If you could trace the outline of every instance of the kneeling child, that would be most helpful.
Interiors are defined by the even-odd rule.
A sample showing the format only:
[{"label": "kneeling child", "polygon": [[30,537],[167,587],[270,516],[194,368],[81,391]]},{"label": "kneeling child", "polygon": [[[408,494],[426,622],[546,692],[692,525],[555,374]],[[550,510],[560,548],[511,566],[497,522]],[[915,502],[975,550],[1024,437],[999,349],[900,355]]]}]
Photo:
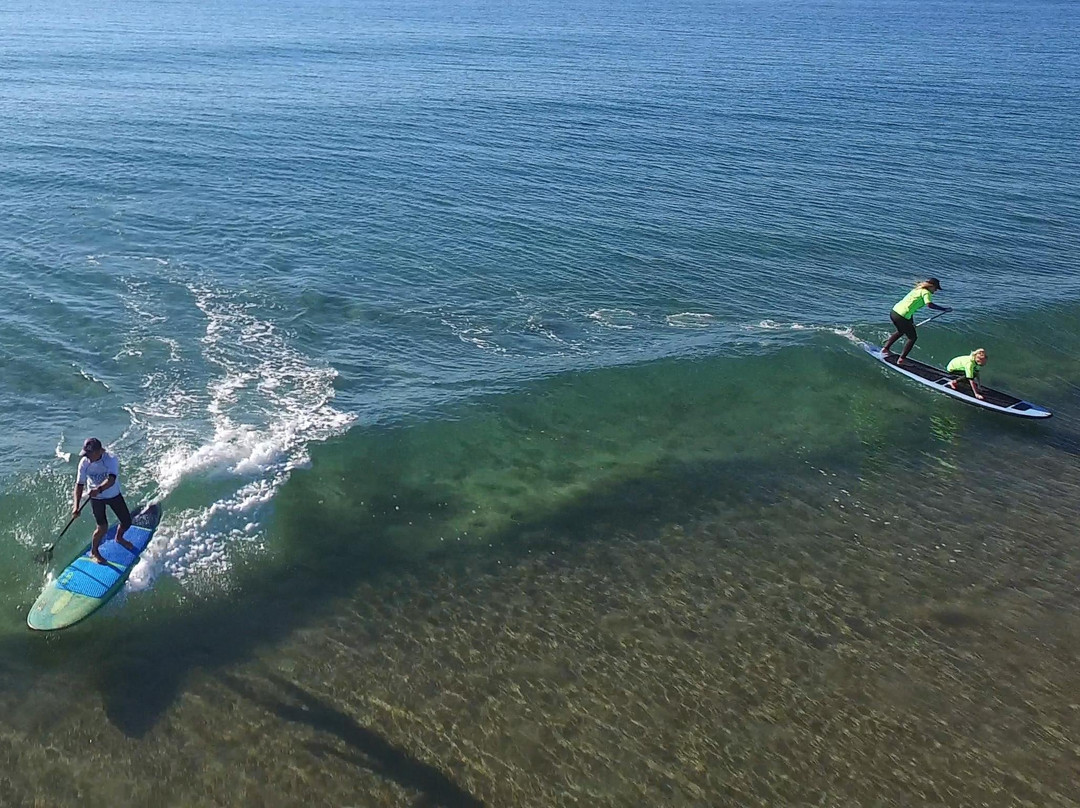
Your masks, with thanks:
[{"label": "kneeling child", "polygon": [[949,386],[955,390],[959,389],[958,385],[961,380],[967,378],[973,394],[979,401],[985,399],[978,387],[976,380],[981,368],[987,362],[987,355],[985,349],[979,348],[969,354],[956,357],[948,363],[947,369],[954,377]]}]

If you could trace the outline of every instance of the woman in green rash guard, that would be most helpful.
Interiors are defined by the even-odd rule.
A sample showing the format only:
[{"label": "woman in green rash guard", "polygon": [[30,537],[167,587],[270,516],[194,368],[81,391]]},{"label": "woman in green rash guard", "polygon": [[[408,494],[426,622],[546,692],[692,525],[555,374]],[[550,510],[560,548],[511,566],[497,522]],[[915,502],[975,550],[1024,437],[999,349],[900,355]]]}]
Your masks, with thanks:
[{"label": "woman in green rash guard", "polygon": [[968,380],[973,395],[980,400],[985,399],[978,387],[976,380],[981,367],[987,362],[987,352],[982,348],[978,348],[969,354],[956,357],[949,362],[946,369],[955,378],[948,384],[952,389],[958,390],[959,381],[964,378]]},{"label": "woman in green rash guard", "polygon": [[882,348],[882,355],[888,355],[892,346],[901,336],[907,337],[907,341],[897,361],[898,365],[903,363],[917,340],[917,334],[913,318],[915,313],[924,306],[942,312],[950,312],[952,308],[939,306],[932,302],[932,294],[941,290],[939,280],[932,277],[920,283],[892,308],[890,318],[896,330],[889,338]]}]

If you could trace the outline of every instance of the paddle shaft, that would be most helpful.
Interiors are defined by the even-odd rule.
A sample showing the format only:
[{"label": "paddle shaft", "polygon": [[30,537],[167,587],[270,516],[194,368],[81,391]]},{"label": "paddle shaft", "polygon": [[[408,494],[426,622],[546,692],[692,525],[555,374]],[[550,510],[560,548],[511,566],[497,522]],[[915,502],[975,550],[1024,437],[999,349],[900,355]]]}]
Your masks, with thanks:
[{"label": "paddle shaft", "polygon": [[949,311],[942,311],[916,324],[916,326],[922,326],[943,315],[949,313]]},{"label": "paddle shaft", "polygon": [[89,501],[91,497],[87,496],[79,506],[55,540],[44,549],[44,553],[48,554],[52,552],[58,542],[63,536],[74,522],[76,518],[80,515],[81,511]]}]

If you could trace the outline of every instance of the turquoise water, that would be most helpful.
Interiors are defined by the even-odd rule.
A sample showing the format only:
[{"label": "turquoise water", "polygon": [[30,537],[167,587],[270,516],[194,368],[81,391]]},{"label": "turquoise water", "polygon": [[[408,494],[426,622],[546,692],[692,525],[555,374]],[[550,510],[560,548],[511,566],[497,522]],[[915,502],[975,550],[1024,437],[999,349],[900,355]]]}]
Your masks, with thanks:
[{"label": "turquoise water", "polygon": [[[136,748],[156,761],[117,792],[134,801],[178,804],[754,804],[1080,800],[1049,744],[1080,731],[1067,707],[1029,690],[1019,660],[1040,660],[1059,690],[1076,617],[1068,575],[1080,443],[1080,9],[1067,2],[23,3],[0,10],[0,508],[9,538],[0,552],[0,698],[7,802],[91,805],[117,798],[90,772],[104,757],[126,769]],[[57,564],[43,570],[32,558],[67,521],[76,456],[84,436],[98,435],[121,456],[129,502],[159,498],[166,518],[121,598],[89,622],[56,638],[30,635],[24,616],[55,567],[77,553],[89,533],[88,517],[58,545]],[[859,340],[882,340],[890,307],[916,280],[935,274],[946,290],[937,299],[957,310],[922,329],[916,356],[940,364],[979,345],[988,348],[986,382],[1055,410],[1049,424],[1016,424],[921,391],[865,358]],[[965,727],[950,736],[956,757],[923,761],[919,774],[875,781],[898,713],[864,711],[907,654],[911,690],[903,726],[912,751],[933,739],[942,699],[1039,705],[1014,728]],[[832,622],[856,632],[865,661],[819,711],[792,707],[796,683],[850,664]],[[967,630],[992,687],[948,654],[912,648],[911,633]],[[881,597],[854,614],[840,593],[877,576]],[[960,784],[944,763],[975,760],[1000,781]],[[745,667],[778,686],[756,696],[739,689]],[[743,614],[740,655],[717,616]],[[783,770],[802,771],[801,790],[780,787]],[[792,636],[834,660],[793,652]]]}]

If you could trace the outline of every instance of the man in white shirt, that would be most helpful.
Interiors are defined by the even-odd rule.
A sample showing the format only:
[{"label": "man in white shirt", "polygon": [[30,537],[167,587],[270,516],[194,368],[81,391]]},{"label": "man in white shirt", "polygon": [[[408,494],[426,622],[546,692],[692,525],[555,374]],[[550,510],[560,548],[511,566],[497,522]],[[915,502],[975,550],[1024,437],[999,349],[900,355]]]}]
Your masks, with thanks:
[{"label": "man in white shirt", "polygon": [[94,560],[103,564],[109,563],[100,555],[99,546],[108,529],[106,506],[112,509],[119,521],[116,537],[117,543],[134,554],[139,551],[122,537],[132,522],[129,510],[123,497],[119,481],[119,462],[115,455],[105,451],[100,440],[96,438],[88,438],[83,444],[74,493],[73,517],[78,515],[84,487],[89,482],[90,486],[88,493],[97,526],[92,537],[91,554]]}]

